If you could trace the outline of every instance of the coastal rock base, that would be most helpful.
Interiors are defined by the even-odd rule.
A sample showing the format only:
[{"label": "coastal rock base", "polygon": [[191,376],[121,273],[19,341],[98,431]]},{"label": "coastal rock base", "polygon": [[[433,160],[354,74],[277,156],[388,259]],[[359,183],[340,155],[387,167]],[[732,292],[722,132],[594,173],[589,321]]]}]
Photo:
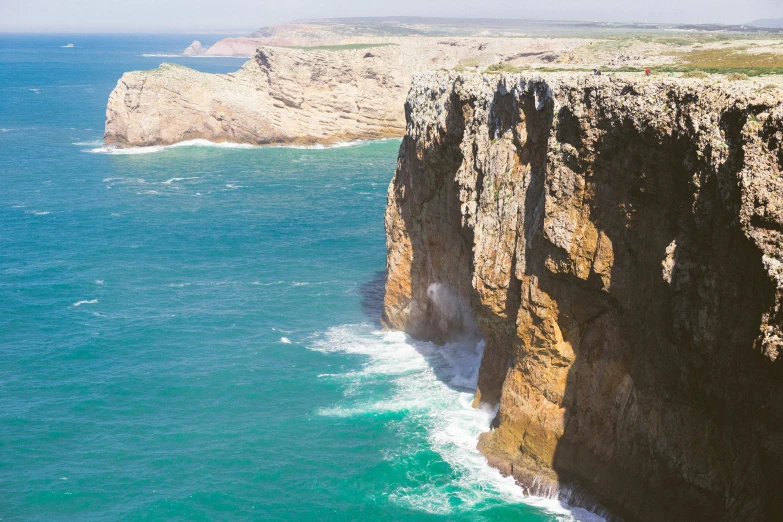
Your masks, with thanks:
[{"label": "coastal rock base", "polygon": [[574,74],[531,76],[520,74],[485,75],[442,72],[416,77],[406,103],[407,131],[400,149],[398,168],[389,190],[386,220],[388,256],[384,324],[438,342],[481,334],[486,340],[475,401],[499,406],[491,431],[481,436],[479,447],[492,464],[534,494],[560,495],[587,506],[604,505],[618,518],[633,521],[783,521],[783,332],[783,174],[783,108],[778,96],[751,83],[732,84],[698,80],[594,77]]}]

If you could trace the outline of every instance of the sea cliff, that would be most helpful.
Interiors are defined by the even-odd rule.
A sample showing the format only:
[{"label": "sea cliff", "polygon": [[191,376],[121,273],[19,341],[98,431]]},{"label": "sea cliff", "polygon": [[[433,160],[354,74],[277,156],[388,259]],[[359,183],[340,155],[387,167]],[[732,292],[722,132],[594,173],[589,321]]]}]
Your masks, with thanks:
[{"label": "sea cliff", "polygon": [[395,47],[383,47],[364,50],[302,52],[298,50],[262,47],[239,71],[227,74],[210,74],[173,64],[163,64],[156,70],[127,72],[121,78],[108,99],[104,137],[106,145],[119,147],[165,145],[192,139],[207,139],[212,141],[259,144],[328,144],[347,140],[398,137],[404,132],[404,115],[400,108],[404,104],[405,88],[410,82],[410,73],[406,74],[400,66],[399,53]]},{"label": "sea cliff", "polygon": [[387,276],[383,322],[418,338],[442,341],[481,335],[486,341],[475,402],[499,407],[490,431],[481,436],[478,446],[491,463],[533,494],[556,495],[587,506],[604,505],[616,518],[632,521],[783,521],[783,381],[781,300],[783,296],[783,110],[779,91],[762,89],[755,83],[681,79],[596,77],[574,74],[480,74],[441,72],[417,76],[406,101],[407,128],[389,193],[386,216]]}]

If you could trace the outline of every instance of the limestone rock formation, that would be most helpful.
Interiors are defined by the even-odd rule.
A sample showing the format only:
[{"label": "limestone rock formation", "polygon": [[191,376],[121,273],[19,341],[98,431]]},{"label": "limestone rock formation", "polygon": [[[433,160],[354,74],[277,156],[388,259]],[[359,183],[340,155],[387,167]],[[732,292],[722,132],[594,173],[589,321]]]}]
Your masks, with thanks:
[{"label": "limestone rock formation", "polygon": [[230,37],[219,41],[205,51],[205,55],[210,56],[226,56],[253,57],[259,47],[267,45],[264,41],[257,39],[245,37]]},{"label": "limestone rock formation", "polygon": [[205,50],[202,45],[198,40],[196,40],[183,51],[183,55],[188,56],[201,56],[205,54]]},{"label": "limestone rock formation", "polygon": [[[514,63],[528,63],[546,55],[561,44],[544,39],[508,40],[461,39],[431,40],[409,38],[396,45],[379,44],[352,48],[306,49],[259,47],[252,59],[237,72],[228,74],[210,74],[167,63],[155,70],[130,72],[123,75],[109,98],[104,140],[107,145],[120,147],[166,144],[192,139],[261,144],[288,143],[327,144],[345,140],[402,137],[405,128],[403,103],[414,74],[437,67],[456,67],[467,62],[471,66],[488,65],[507,59]],[[529,52],[520,54],[517,44],[524,45]],[[255,49],[255,43],[240,42]],[[569,44],[564,48],[573,49],[577,44]],[[240,45],[238,38],[229,43]],[[480,60],[473,58],[478,53]]]},{"label": "limestone rock formation", "polygon": [[369,52],[362,50],[332,52],[263,48],[237,72],[228,74],[206,74],[179,65],[165,64],[154,70],[129,72],[122,76],[108,101],[104,142],[110,146],[141,146],[169,144],[191,139],[262,144],[296,144],[332,143],[346,140],[397,137],[404,132],[404,115],[401,110],[405,95],[403,87],[411,81],[400,65],[396,47],[383,47]]},{"label": "limestone rock formation", "polygon": [[398,168],[389,190],[386,221],[388,255],[384,323],[416,337],[441,341],[465,335],[482,335],[486,342],[475,401],[499,406],[491,430],[480,438],[479,447],[492,464],[533,493],[554,493],[578,503],[600,503],[618,518],[633,521],[783,521],[783,249],[783,104],[779,95],[746,81],[732,84],[698,80],[514,74],[486,75],[439,72],[415,78],[406,104],[407,132],[400,149]]}]

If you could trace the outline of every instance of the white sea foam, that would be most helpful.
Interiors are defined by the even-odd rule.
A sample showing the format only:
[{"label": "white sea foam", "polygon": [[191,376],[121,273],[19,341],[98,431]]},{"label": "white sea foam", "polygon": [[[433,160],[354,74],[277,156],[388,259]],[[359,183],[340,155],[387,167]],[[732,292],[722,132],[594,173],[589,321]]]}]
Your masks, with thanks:
[{"label": "white sea foam", "polygon": [[[399,486],[390,493],[390,499],[415,509],[442,515],[465,514],[494,503],[522,503],[535,506],[554,515],[561,521],[602,522],[603,518],[582,509],[570,508],[558,500],[528,497],[512,478],[503,476],[488,464],[476,447],[478,436],[488,430],[496,411],[471,407],[484,343],[453,343],[439,346],[432,343],[418,342],[399,332],[380,332],[367,325],[348,325],[330,329],[309,348],[324,353],[341,353],[367,356],[367,360],[361,370],[343,374],[324,374],[318,377],[339,380],[345,384],[345,400],[340,404],[319,411],[319,415],[344,417],[402,411],[405,415],[400,426],[407,433],[416,433],[420,426],[425,429],[426,444],[454,470],[448,481],[423,479],[414,481],[414,486]],[[406,447],[388,449],[386,459],[401,465],[416,458],[423,446],[420,442]],[[376,384],[384,381],[393,384],[393,393],[373,397]]]},{"label": "white sea foam", "polygon": [[102,146],[97,148],[85,149],[81,151],[90,153],[99,154],[126,155],[144,154],[162,151],[165,147],[161,146],[140,147],[134,148],[124,148],[106,147]]},{"label": "white sea foam", "polygon": [[199,179],[199,177],[175,177],[173,178],[172,178],[162,182],[163,185],[171,185],[173,182],[186,180]]},{"label": "white sea foam", "polygon": [[104,284],[104,280],[94,280],[95,284],[99,284],[100,285]]},{"label": "white sea foam", "polygon": [[315,285],[321,285],[329,283],[327,282],[329,281],[308,282],[296,282],[296,281],[292,283],[292,287],[297,287]]},{"label": "white sea foam", "polygon": [[281,343],[286,344],[292,344],[292,342],[289,338],[285,337],[281,337],[280,340]]},{"label": "white sea foam", "polygon": [[96,304],[99,302],[97,298],[92,300],[82,300],[77,302],[72,305],[73,307],[77,307],[88,304]]},{"label": "white sea foam", "polygon": [[357,140],[338,142],[326,145],[321,144],[305,145],[277,145],[271,146],[277,148],[284,148],[306,150],[324,150],[338,148],[343,148],[360,146],[375,143],[381,143],[389,141],[401,141],[397,138],[381,138],[383,139],[363,140]]},{"label": "white sea foam", "polygon": [[143,154],[160,152],[167,149],[193,147],[208,147],[238,149],[247,149],[262,148],[260,146],[249,144],[222,142],[218,143],[203,139],[195,139],[181,142],[169,145],[162,145],[138,147],[120,148],[109,146],[101,146],[97,148],[83,150],[85,152],[107,154],[124,155]]},{"label": "white sea foam", "polygon": [[42,216],[51,214],[51,212],[47,211],[30,211],[25,213],[30,214],[37,216]]},{"label": "white sea foam", "polygon": [[353,147],[372,143],[376,143],[399,140],[395,138],[387,138],[389,139],[369,140],[359,140],[347,142],[340,142],[329,145],[258,145],[242,143],[218,142],[214,142],[203,139],[197,139],[185,141],[169,145],[162,145],[138,147],[121,148],[110,146],[104,146],[98,142],[99,147],[88,149],[84,149],[83,152],[102,154],[127,155],[154,153],[163,151],[167,149],[186,147],[205,147],[239,149],[255,149],[278,148],[318,150],[323,150],[335,148]]}]

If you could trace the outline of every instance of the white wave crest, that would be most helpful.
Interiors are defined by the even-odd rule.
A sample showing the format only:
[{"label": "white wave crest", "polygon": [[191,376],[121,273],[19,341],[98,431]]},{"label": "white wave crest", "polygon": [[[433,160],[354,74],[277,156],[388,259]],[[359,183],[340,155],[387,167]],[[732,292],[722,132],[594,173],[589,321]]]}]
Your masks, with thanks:
[{"label": "white wave crest", "polygon": [[286,344],[292,344],[292,342],[289,338],[285,337],[281,337],[280,340],[281,343]]},{"label": "white wave crest", "polygon": [[352,147],[374,143],[379,143],[389,141],[400,141],[396,138],[385,138],[387,139],[369,140],[359,140],[347,142],[340,142],[328,145],[258,145],[243,143],[219,142],[215,142],[204,139],[197,139],[185,141],[169,145],[161,145],[137,147],[120,148],[111,146],[104,146],[88,149],[84,149],[83,152],[100,154],[126,155],[156,153],[172,148],[189,147],[206,147],[236,149],[260,149],[277,148],[294,149],[323,150],[337,148]]},{"label": "white wave crest", "polygon": [[96,304],[100,301],[98,299],[95,299],[91,300],[82,300],[77,302],[72,305],[73,307],[77,307],[88,304]]},{"label": "white wave crest", "polygon": [[[489,466],[483,456],[476,448],[479,435],[488,430],[496,412],[488,409],[474,409],[472,405],[484,343],[450,343],[442,346],[413,340],[401,332],[380,332],[367,325],[348,325],[330,329],[308,348],[324,353],[338,353],[367,356],[367,361],[360,370],[343,374],[323,374],[318,377],[338,380],[345,383],[345,399],[341,404],[318,411],[319,415],[344,417],[391,412],[404,412],[403,428],[406,433],[417,433],[423,427],[426,433],[424,444],[437,453],[453,470],[448,480],[426,478],[414,481],[414,485],[400,485],[390,492],[389,498],[414,509],[440,515],[468,514],[494,504],[520,504],[533,505],[555,516],[561,521],[603,522],[603,518],[582,509],[571,508],[558,500],[528,497],[511,477],[503,477],[498,470]],[[402,463],[418,459],[416,454],[422,450],[422,443],[413,443],[408,447],[387,449],[387,460]],[[386,386],[375,386],[383,382],[392,383],[394,392],[380,394],[377,390],[387,390]]]},{"label": "white wave crest", "polygon": [[160,146],[156,146],[132,148],[119,148],[102,146],[97,148],[83,149],[82,152],[97,154],[126,155],[146,154],[163,151],[164,147]]},{"label": "white wave crest", "polygon": [[161,183],[161,184],[166,185],[171,185],[173,182],[186,180],[199,179],[199,177],[175,177],[162,182]]},{"label": "white wave crest", "polygon": [[119,148],[111,146],[102,146],[97,148],[84,150],[86,152],[104,154],[127,155],[154,153],[163,151],[167,149],[187,147],[208,147],[238,149],[248,149],[261,148],[261,146],[250,144],[223,142],[214,142],[203,139],[195,139],[168,145],[161,145],[138,147]]},{"label": "white wave crest", "polygon": [[305,145],[273,145],[274,148],[281,148],[305,150],[325,150],[339,148],[355,147],[375,143],[382,143],[390,141],[400,141],[400,138],[383,138],[381,139],[361,140],[357,140],[338,142],[326,145],[321,144]]}]

